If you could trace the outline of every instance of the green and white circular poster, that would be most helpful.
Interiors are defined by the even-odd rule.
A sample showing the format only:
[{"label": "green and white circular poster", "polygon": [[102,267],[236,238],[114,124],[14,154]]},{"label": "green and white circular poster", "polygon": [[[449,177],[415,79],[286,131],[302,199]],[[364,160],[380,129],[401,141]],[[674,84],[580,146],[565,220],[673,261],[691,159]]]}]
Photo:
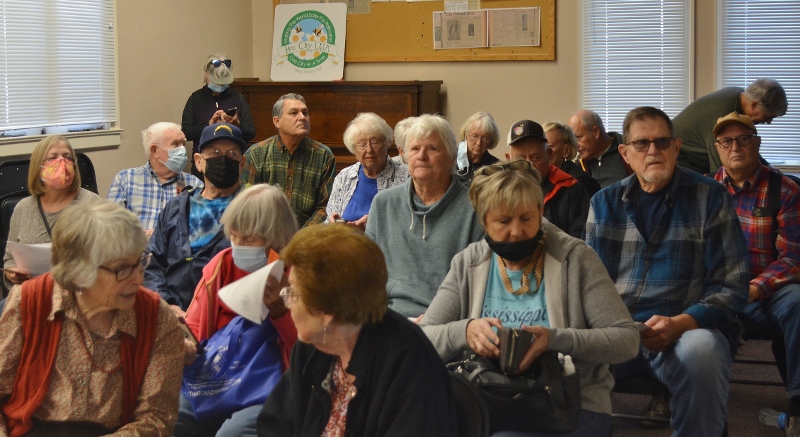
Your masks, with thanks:
[{"label": "green and white circular poster", "polygon": [[344,54],[347,6],[343,3],[321,3],[317,4],[289,4],[276,6],[271,75],[272,81],[322,81],[339,80],[343,78]]}]

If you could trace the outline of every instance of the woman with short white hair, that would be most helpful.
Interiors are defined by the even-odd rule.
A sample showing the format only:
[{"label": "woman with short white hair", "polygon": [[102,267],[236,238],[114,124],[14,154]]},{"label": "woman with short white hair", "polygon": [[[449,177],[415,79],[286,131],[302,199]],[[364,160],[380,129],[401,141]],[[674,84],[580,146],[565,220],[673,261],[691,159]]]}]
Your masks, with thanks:
[{"label": "woman with short white hair", "polygon": [[407,130],[405,155],[407,159],[410,178],[405,184],[382,191],[374,198],[365,233],[377,243],[385,255],[389,273],[387,289],[391,308],[408,317],[417,317],[424,313],[449,268],[450,259],[469,244],[482,238],[483,231],[469,201],[467,189],[455,176],[457,145],[455,136],[448,122],[438,115],[420,115]]},{"label": "woman with short white hair", "polygon": [[52,250],[52,270],[12,289],[0,322],[0,395],[3,419],[0,423],[0,434],[38,436],[61,435],[103,435],[115,432],[126,435],[171,436],[176,418],[182,369],[180,365],[184,358],[183,335],[169,306],[155,293],[142,287],[144,270],[151,256],[145,251],[147,238],[137,217],[119,204],[97,200],[76,204],[65,209],[53,227]]},{"label": "woman with short white hair", "polygon": [[[278,259],[278,252],[286,246],[298,230],[297,220],[283,191],[277,186],[265,184],[256,184],[244,190],[232,200],[219,220],[233,247],[225,249],[210,260],[203,270],[203,275],[196,289],[194,297],[187,310],[186,322],[196,338],[201,341],[209,338],[232,322],[238,315],[218,298],[219,289]],[[267,348],[266,357],[272,357],[261,362],[259,377],[277,380],[288,365],[290,352],[297,338],[297,332],[288,310],[279,294],[280,284],[271,276],[262,299],[269,310],[269,315],[259,327],[245,320],[247,334],[261,330],[265,332]],[[218,411],[218,417],[197,417],[188,398],[181,393],[179,414],[174,433],[174,437],[221,436],[256,436],[255,423],[263,402],[270,393],[266,390],[260,398],[251,400],[249,405],[235,411]]]},{"label": "woman with short white hair", "polygon": [[387,149],[392,143],[393,132],[390,126],[377,113],[359,113],[348,125],[343,136],[344,142],[348,150],[355,155],[358,162],[342,170],[335,178],[326,210],[330,222],[342,221],[363,230],[366,226],[369,210],[374,196],[380,191],[405,182],[408,177],[408,170],[405,164],[388,159]]},{"label": "woman with short white hair", "polygon": [[497,162],[498,158],[487,152],[498,145],[500,134],[499,129],[491,114],[484,112],[475,112],[464,122],[459,131],[459,138],[461,142],[458,147],[458,175],[466,181],[471,181],[475,172],[480,168]]}]

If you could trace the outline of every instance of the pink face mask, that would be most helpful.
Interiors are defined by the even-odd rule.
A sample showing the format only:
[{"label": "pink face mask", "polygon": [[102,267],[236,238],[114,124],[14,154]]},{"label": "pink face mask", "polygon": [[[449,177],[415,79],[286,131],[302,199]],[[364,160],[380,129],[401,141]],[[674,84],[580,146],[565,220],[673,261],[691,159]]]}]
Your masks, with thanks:
[{"label": "pink face mask", "polygon": [[71,185],[74,178],[74,161],[62,157],[46,160],[45,162],[41,167],[40,177],[47,188],[54,189],[62,189]]}]

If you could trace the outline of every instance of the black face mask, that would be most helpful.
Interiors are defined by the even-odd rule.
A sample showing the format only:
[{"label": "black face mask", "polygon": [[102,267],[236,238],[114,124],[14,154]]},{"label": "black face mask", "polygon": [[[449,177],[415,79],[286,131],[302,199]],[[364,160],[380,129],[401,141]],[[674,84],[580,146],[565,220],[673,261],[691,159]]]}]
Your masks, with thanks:
[{"label": "black face mask", "polygon": [[498,242],[491,239],[487,234],[485,239],[491,250],[503,259],[513,262],[518,262],[533,254],[540,243],[543,235],[541,228],[535,236],[530,239],[516,242]]},{"label": "black face mask", "polygon": [[209,158],[205,159],[205,168],[204,175],[207,180],[216,187],[222,189],[226,189],[232,187],[239,181],[240,177],[239,170],[240,162],[224,155],[216,158]]}]

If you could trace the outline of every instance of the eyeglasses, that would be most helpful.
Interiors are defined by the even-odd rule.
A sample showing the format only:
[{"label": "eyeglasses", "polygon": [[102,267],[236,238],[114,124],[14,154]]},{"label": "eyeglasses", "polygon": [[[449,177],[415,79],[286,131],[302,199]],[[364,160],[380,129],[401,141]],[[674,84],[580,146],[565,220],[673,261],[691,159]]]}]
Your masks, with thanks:
[{"label": "eyeglasses", "polygon": [[383,139],[371,139],[367,142],[360,142],[355,144],[356,148],[361,151],[366,150],[367,146],[370,145],[373,149],[377,149],[380,145],[383,145],[385,140]]},{"label": "eyeglasses", "polygon": [[211,61],[210,60],[209,64],[213,65],[214,69],[220,67],[220,65],[224,64],[229,68],[231,68],[232,62],[230,59],[221,60],[215,59]]},{"label": "eyeglasses", "polygon": [[632,145],[637,152],[643,152],[648,150],[651,143],[656,145],[657,149],[664,150],[668,148],[672,145],[673,139],[670,137],[660,137],[652,140],[645,139],[635,140],[628,143],[630,145]]},{"label": "eyeglasses", "polygon": [[76,162],[76,158],[75,157],[67,156],[60,156],[58,157],[54,157],[45,159],[44,163],[48,165],[52,165],[62,160],[68,161],[74,164]]},{"label": "eyeglasses", "polygon": [[240,150],[234,149],[229,150],[229,151],[224,153],[217,149],[204,149],[201,155],[205,159],[211,159],[218,158],[224,155],[231,159],[236,160],[240,160],[243,156]]},{"label": "eyeglasses", "polygon": [[130,265],[125,265],[115,269],[111,269],[101,265],[99,268],[115,274],[117,281],[121,282],[129,278],[135,270],[143,271],[148,266],[153,254],[147,252],[143,252],[142,255],[137,263]]},{"label": "eyeglasses", "polygon": [[299,298],[300,294],[298,293],[294,293],[293,287],[289,286],[282,289],[279,294],[282,298],[287,309],[291,309],[296,303]]},{"label": "eyeglasses", "polygon": [[509,163],[501,164],[494,164],[485,166],[480,168],[476,173],[476,175],[482,175],[489,176],[498,172],[506,170],[519,171],[529,171],[533,170],[531,163],[525,160],[520,159]]},{"label": "eyeglasses", "polygon": [[734,138],[722,138],[715,141],[722,149],[728,149],[732,147],[734,141],[741,147],[747,147],[752,143],[753,139],[759,137],[755,134],[747,134],[749,135],[744,135]]},{"label": "eyeglasses", "polygon": [[477,141],[479,140],[484,143],[489,143],[492,141],[492,137],[488,136],[483,136],[475,134],[469,134],[467,137],[473,141]]}]

